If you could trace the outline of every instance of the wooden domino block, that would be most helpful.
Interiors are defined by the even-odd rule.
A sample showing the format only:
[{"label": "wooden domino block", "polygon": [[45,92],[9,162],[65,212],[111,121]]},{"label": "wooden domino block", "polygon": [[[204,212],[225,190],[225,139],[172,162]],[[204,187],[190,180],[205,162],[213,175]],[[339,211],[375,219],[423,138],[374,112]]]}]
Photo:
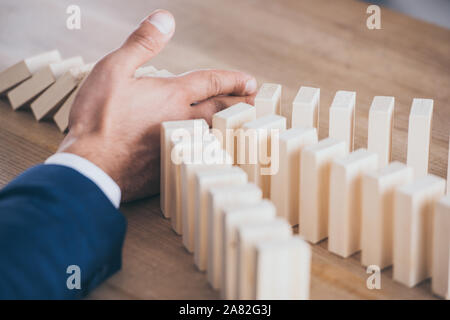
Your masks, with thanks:
[{"label": "wooden domino block", "polygon": [[247,172],[249,181],[256,183],[262,189],[264,198],[270,198],[270,175],[274,173],[279,168],[278,155],[274,153],[274,157],[271,157],[271,149],[278,150],[278,135],[286,129],[286,118],[278,115],[268,115],[249,122],[245,123],[242,131],[238,138],[238,162],[243,169]]},{"label": "wooden domino block", "polygon": [[256,244],[256,292],[255,299],[262,300],[275,300],[279,299],[286,300],[305,300],[309,299],[310,283],[311,257],[311,250],[309,245],[298,236],[294,236],[286,240],[275,240],[261,241]]},{"label": "wooden domino block", "polygon": [[262,192],[259,187],[252,183],[248,183],[241,185],[235,185],[215,187],[210,188],[208,192],[208,221],[209,225],[207,229],[208,245],[208,258],[207,275],[208,281],[215,290],[220,289],[221,283],[223,258],[222,254],[223,240],[223,208],[227,206],[256,204],[262,200]]},{"label": "wooden domino block", "polygon": [[427,175],[428,171],[428,165],[432,123],[433,107],[433,99],[413,99],[412,105],[409,118],[408,136],[407,155],[407,165],[413,167],[415,177],[418,178]]},{"label": "wooden domino block", "polygon": [[292,105],[292,109],[290,113],[290,127],[294,128],[297,127],[316,128],[318,131],[319,125],[319,119],[320,97],[320,88],[307,87],[301,86],[294,100]]},{"label": "wooden domino block", "polygon": [[208,258],[208,236],[207,229],[209,225],[208,218],[208,189],[215,186],[247,184],[247,175],[240,167],[229,167],[215,170],[195,172],[195,192],[196,196],[195,201],[195,231],[194,262],[200,271],[206,271]]},{"label": "wooden domino block", "polygon": [[134,77],[136,78],[149,77],[151,76],[158,71],[155,67],[151,66],[145,66],[138,68],[135,72]]},{"label": "wooden domino block", "polygon": [[83,60],[81,57],[77,56],[58,62],[52,63],[36,72],[29,78],[7,93],[8,99],[13,109],[16,110],[22,106],[35,98],[57,80],[61,76],[70,69],[75,67],[79,67],[83,65]]},{"label": "wooden domino block", "polygon": [[[195,191],[196,191],[195,184],[195,173],[200,171],[213,170],[219,169],[224,167],[228,167],[232,165],[232,159],[225,151],[219,148],[215,155],[215,160],[209,163],[192,161],[194,162],[182,162],[180,167],[181,187],[181,205],[183,245],[184,245],[188,252],[194,252],[195,241],[195,200],[196,196]],[[215,145],[213,150],[216,150]]]},{"label": "wooden domino block", "polygon": [[22,82],[26,80],[39,70],[47,66],[52,63],[55,63],[61,61],[61,57],[59,51],[55,50],[46,52],[23,60],[8,68],[0,73],[0,94],[4,93],[4,92],[13,88]]},{"label": "wooden domino block", "polygon": [[53,116],[58,109],[63,103],[66,97],[77,87],[80,82],[92,69],[94,65],[93,63],[78,67],[72,68],[57,79],[55,83],[52,85],[37,98],[32,102],[30,106],[35,118],[39,121],[50,116]]},{"label": "wooden domino block", "polygon": [[239,103],[214,114],[212,121],[212,126],[215,132],[215,134],[220,135],[219,139],[222,143],[222,147],[233,157],[235,165],[237,162],[237,138],[236,134],[238,134],[237,129],[241,128],[244,123],[255,120],[256,118],[256,108],[251,105],[244,103]]},{"label": "wooden domino block", "polygon": [[362,177],[364,173],[373,172],[377,170],[378,164],[378,155],[363,149],[358,149],[344,158],[333,160],[331,164],[330,177],[329,206],[328,243],[328,250],[344,258],[348,257],[361,249],[360,237],[361,229],[362,193]]},{"label": "wooden domino block", "polygon": [[292,230],[290,225],[284,218],[277,218],[271,221],[267,221],[250,223],[243,223],[237,225],[238,250],[236,287],[237,287],[238,294],[237,298],[242,300],[255,299],[256,297],[256,250],[255,245],[260,241],[274,240],[277,239],[286,240],[290,238],[292,234]]},{"label": "wooden domino block", "polygon": [[445,180],[439,177],[432,175],[426,175],[415,180],[411,183],[398,188],[395,193],[394,208],[394,237],[393,260],[393,279],[409,287],[412,287],[431,276],[432,268],[433,213],[435,204],[439,198],[443,197],[445,190]]},{"label": "wooden domino block", "polygon": [[232,206],[228,206],[223,209],[223,243],[222,254],[223,258],[222,273],[222,283],[221,288],[222,296],[226,299],[236,299],[238,294],[236,285],[237,277],[237,225],[243,223],[260,222],[274,219],[276,210],[272,203],[267,200],[263,200],[257,204]]},{"label": "wooden domino block", "polygon": [[328,236],[329,187],[331,160],[343,157],[347,154],[347,148],[345,142],[336,140],[332,138],[328,138],[318,142],[318,143],[304,148],[301,153],[300,172],[299,219],[299,229],[300,235],[310,242],[316,243],[324,239]]},{"label": "wooden domino block", "polygon": [[375,96],[372,102],[369,113],[368,134],[368,149],[370,152],[374,152],[378,154],[379,163],[379,167],[382,168],[389,164],[391,160],[392,140],[393,121],[394,109],[394,97],[379,96]]},{"label": "wooden domino block", "polygon": [[356,93],[347,91],[338,91],[333,100],[329,113],[329,137],[345,141],[349,152],[353,150],[354,131],[355,121],[355,109]]},{"label": "wooden domino block", "polygon": [[318,143],[317,132],[315,128],[296,127],[288,130],[281,133],[279,139],[279,168],[277,173],[272,175],[270,185],[271,189],[270,193],[270,197],[277,209],[277,215],[286,218],[291,225],[298,225],[299,215],[300,174],[300,154],[303,148],[309,145]]},{"label": "wooden domino block", "polygon": [[439,296],[445,298],[449,291],[449,280],[450,266],[449,262],[450,258],[450,196],[448,196],[442,198],[436,205],[434,215],[434,228],[433,251],[432,258],[433,256],[432,271],[432,292]]},{"label": "wooden domino block", "polygon": [[165,218],[169,218],[171,210],[170,206],[173,204],[169,194],[170,180],[171,182],[170,171],[170,165],[169,161],[171,161],[170,152],[171,152],[170,145],[170,140],[173,133],[180,129],[192,130],[196,136],[202,138],[204,133],[209,127],[204,119],[197,119],[195,120],[184,120],[163,122],[161,125],[161,130],[160,134],[161,158],[160,170],[161,174],[160,183],[160,206]]},{"label": "wooden domino block", "polygon": [[394,207],[394,194],[395,188],[411,182],[413,177],[413,169],[399,162],[393,162],[376,172],[371,172],[363,174],[362,187],[362,214],[361,237],[361,262],[363,266],[376,265],[382,269],[392,265],[393,231]]},{"label": "wooden domino block", "polygon": [[256,111],[256,117],[259,118],[264,116],[276,114],[281,116],[281,97],[282,87],[280,84],[264,83],[260,88],[254,100]]}]

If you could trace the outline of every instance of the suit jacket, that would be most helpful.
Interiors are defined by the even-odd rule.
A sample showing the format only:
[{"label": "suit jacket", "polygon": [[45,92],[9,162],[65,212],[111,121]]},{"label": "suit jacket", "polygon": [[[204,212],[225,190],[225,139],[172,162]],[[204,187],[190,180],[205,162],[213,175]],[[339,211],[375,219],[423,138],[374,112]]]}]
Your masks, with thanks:
[{"label": "suit jacket", "polygon": [[[104,280],[121,268],[121,254],[126,228],[126,220],[94,182],[73,169],[58,165],[39,165],[24,172],[0,191],[0,299],[72,299],[84,297]],[[79,267],[81,289],[69,289],[67,278],[78,275],[69,266]],[[73,277],[71,283],[76,283]]]}]

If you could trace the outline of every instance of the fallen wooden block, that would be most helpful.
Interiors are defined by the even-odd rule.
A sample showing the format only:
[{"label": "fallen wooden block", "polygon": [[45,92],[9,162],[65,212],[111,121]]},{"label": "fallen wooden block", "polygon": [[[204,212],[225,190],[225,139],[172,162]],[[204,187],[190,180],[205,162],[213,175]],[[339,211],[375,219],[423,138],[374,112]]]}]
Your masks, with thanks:
[{"label": "fallen wooden block", "polygon": [[154,73],[158,72],[158,71],[155,67],[151,66],[145,66],[138,68],[135,72],[134,77],[137,78],[148,77],[153,76]]},{"label": "fallen wooden block", "polygon": [[160,131],[161,140],[160,144],[161,148],[161,161],[160,170],[161,174],[160,183],[160,204],[162,212],[166,218],[170,218],[171,206],[173,203],[170,198],[169,193],[170,181],[172,180],[170,176],[170,166],[169,161],[171,161],[170,152],[171,152],[170,145],[170,140],[173,134],[180,129],[185,129],[190,131],[188,132],[193,132],[196,138],[194,139],[202,139],[204,132],[210,128],[204,119],[197,119],[195,120],[184,120],[163,122],[161,125],[161,133]]},{"label": "fallen wooden block", "polygon": [[212,121],[213,133],[217,135],[222,144],[222,147],[233,157],[235,165],[237,162],[237,129],[241,128],[245,123],[256,119],[256,109],[254,106],[244,103],[239,103],[214,114]]},{"label": "fallen wooden block", "polygon": [[270,198],[270,176],[279,169],[279,162],[278,155],[276,152],[272,158],[271,154],[271,149],[278,150],[279,134],[286,129],[286,118],[281,116],[271,114],[243,124],[243,132],[238,136],[238,162],[242,168],[246,171],[249,181],[256,183],[262,189],[264,198]]},{"label": "fallen wooden block", "polygon": [[296,127],[280,133],[279,142],[279,169],[277,173],[272,175],[270,185],[271,189],[270,193],[270,197],[277,209],[277,215],[286,218],[292,226],[297,225],[299,220],[299,205],[300,183],[300,156],[301,152],[306,146],[318,143],[317,132],[315,128]]},{"label": "fallen wooden block", "polygon": [[347,91],[338,91],[333,100],[329,113],[329,137],[345,141],[349,152],[353,150],[354,131],[355,121],[355,109],[356,93]]},{"label": "fallen wooden block", "polygon": [[439,177],[432,175],[427,175],[417,179],[411,183],[398,188],[395,193],[394,208],[394,237],[393,260],[393,279],[409,287],[412,287],[431,276],[432,268],[433,213],[435,204],[439,198],[443,197],[445,190],[445,180]]},{"label": "fallen wooden block", "polygon": [[281,116],[281,96],[282,88],[280,84],[264,83],[260,88],[254,100],[256,111],[256,117],[259,118],[264,116],[276,114]]},{"label": "fallen wooden block", "polygon": [[342,158],[333,160],[331,164],[330,177],[329,206],[328,243],[328,250],[344,258],[348,257],[361,249],[361,236],[362,186],[362,177],[364,173],[373,172],[377,170],[378,164],[378,155],[363,149],[359,149]]},{"label": "fallen wooden block", "polygon": [[37,98],[32,102],[30,106],[35,118],[39,121],[43,119],[54,115],[55,113],[62,104],[65,98],[77,87],[80,82],[92,69],[94,65],[93,63],[78,67],[72,68],[57,79],[55,83],[52,85]]},{"label": "fallen wooden block", "polygon": [[311,255],[311,250],[309,245],[298,236],[294,236],[286,240],[275,240],[261,241],[256,244],[256,290],[255,299],[262,300],[304,300],[309,299],[310,283]]},{"label": "fallen wooden block", "polygon": [[389,164],[391,159],[392,141],[393,120],[394,108],[394,97],[376,96],[373,100],[369,112],[368,135],[368,149],[370,152],[374,152],[378,154],[379,163],[379,167],[382,168]]},{"label": "fallen wooden block", "polygon": [[225,299],[236,299],[238,294],[236,285],[237,277],[237,225],[246,222],[250,223],[254,222],[272,220],[275,218],[276,209],[270,201],[266,200],[263,200],[257,204],[233,206],[228,206],[223,209],[223,248],[222,252],[223,260],[222,273],[223,271],[221,291],[222,295]]},{"label": "fallen wooden block", "polygon": [[294,100],[292,105],[292,109],[290,113],[290,122],[289,126],[292,128],[298,127],[315,128],[318,130],[319,126],[319,119],[320,97],[320,89],[318,88],[307,87],[301,86]]},{"label": "fallen wooden block", "polygon": [[301,153],[300,172],[299,221],[299,232],[302,237],[309,242],[316,243],[324,239],[328,236],[329,191],[331,160],[343,157],[348,153],[346,143],[332,138],[328,138],[318,142],[318,143],[304,148]]},{"label": "fallen wooden block", "polygon": [[58,62],[52,63],[36,72],[29,78],[7,93],[8,99],[13,109],[16,110],[22,106],[35,98],[56,81],[59,77],[72,68],[82,66],[84,61],[81,57],[77,56]]},{"label": "fallen wooden block", "polygon": [[407,165],[413,167],[415,177],[418,178],[427,175],[428,171],[429,150],[430,146],[433,109],[433,99],[413,99],[409,119],[407,153]]},{"label": "fallen wooden block", "polygon": [[54,50],[52,51],[46,52],[23,60],[8,68],[0,73],[0,94],[4,93],[4,92],[13,88],[24,81],[31,77],[35,73],[39,70],[49,65],[49,64],[61,61],[61,57],[58,50]]},{"label": "fallen wooden block", "polygon": [[229,167],[206,171],[199,171],[195,173],[195,231],[194,262],[200,271],[206,271],[208,255],[208,244],[207,229],[209,225],[208,218],[208,194],[207,192],[209,188],[214,187],[228,185],[237,185],[247,183],[247,175],[240,167]]},{"label": "fallen wooden block", "polygon": [[292,230],[290,225],[284,218],[276,218],[275,220],[250,223],[237,224],[238,251],[237,258],[237,271],[236,286],[238,289],[238,294],[237,298],[243,300],[256,299],[256,274],[255,272],[257,263],[256,258],[256,249],[255,245],[260,241],[275,240],[277,239],[286,240],[290,238],[292,234]]},{"label": "fallen wooden block", "polygon": [[450,258],[450,196],[446,196],[439,200],[435,206],[434,219],[434,226],[433,251],[432,258],[433,256],[432,269],[432,292],[443,298],[445,298],[449,292],[449,282],[450,266],[449,262]]},{"label": "fallen wooden block", "polygon": [[207,258],[208,262],[207,269],[207,275],[208,281],[215,290],[220,289],[221,285],[222,270],[223,258],[222,254],[223,240],[223,209],[227,206],[247,205],[259,203],[262,198],[262,193],[259,187],[252,183],[238,185],[230,185],[210,188],[208,192],[208,226],[207,230],[208,246],[208,253]]},{"label": "fallen wooden block", "polygon": [[392,265],[393,235],[394,207],[394,194],[395,188],[411,182],[413,177],[413,169],[399,162],[393,162],[378,171],[365,173],[362,182],[362,213],[361,236],[361,262],[363,266],[376,265],[381,269]]}]

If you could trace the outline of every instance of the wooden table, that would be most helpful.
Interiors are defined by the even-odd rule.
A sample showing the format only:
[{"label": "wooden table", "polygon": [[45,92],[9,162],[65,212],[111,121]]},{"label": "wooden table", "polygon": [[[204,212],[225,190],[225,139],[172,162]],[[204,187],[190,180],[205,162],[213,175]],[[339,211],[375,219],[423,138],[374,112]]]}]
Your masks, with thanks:
[{"label": "wooden table", "polygon": [[[340,89],[357,91],[356,147],[366,147],[368,109],[374,95],[390,95],[396,97],[393,150],[393,159],[405,162],[408,116],[413,97],[433,98],[435,103],[430,164],[430,172],[445,178],[446,174],[450,120],[450,31],[388,10],[382,9],[382,30],[366,29],[366,3],[352,1],[244,0],[213,1],[196,0],[78,1],[82,14],[82,30],[69,30],[65,27],[66,9],[72,1],[27,1],[3,0],[0,12],[0,70],[27,56],[57,47],[65,57],[81,54],[87,61],[94,61],[120,44],[146,14],[157,8],[168,8],[177,18],[177,31],[172,42],[151,64],[178,73],[191,69],[211,67],[244,70],[255,75],[259,82],[275,82],[283,85],[283,104],[286,108],[292,101],[300,85],[321,87],[320,138],[326,137],[328,129],[328,109],[335,92]],[[123,269],[93,292],[89,298],[160,299],[215,299],[220,296],[208,286],[205,274],[197,271],[193,263],[193,257],[182,248],[181,238],[172,231],[169,222],[162,217],[159,207],[159,198],[155,197],[122,206],[122,211],[128,219],[128,231],[123,254]],[[392,270],[382,271],[382,290],[368,290],[365,283],[368,276],[359,262],[359,254],[343,259],[327,252],[327,241],[313,246],[311,299],[363,299],[432,298],[429,280],[411,290],[391,280]],[[52,122],[37,123],[28,111],[13,112],[5,102],[0,101],[0,186],[4,185],[25,169],[44,160],[55,151],[63,136]]]}]

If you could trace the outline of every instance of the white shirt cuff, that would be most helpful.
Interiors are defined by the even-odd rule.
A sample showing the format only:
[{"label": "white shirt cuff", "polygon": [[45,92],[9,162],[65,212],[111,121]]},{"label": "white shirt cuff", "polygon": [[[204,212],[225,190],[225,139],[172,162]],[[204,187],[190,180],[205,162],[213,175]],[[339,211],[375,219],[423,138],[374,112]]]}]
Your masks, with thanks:
[{"label": "white shirt cuff", "polygon": [[121,191],[118,185],[112,178],[96,165],[86,159],[74,154],[61,152],[62,153],[57,153],[49,157],[45,162],[45,164],[52,164],[65,166],[74,169],[95,183],[103,192],[116,208],[119,208],[121,199]]}]

